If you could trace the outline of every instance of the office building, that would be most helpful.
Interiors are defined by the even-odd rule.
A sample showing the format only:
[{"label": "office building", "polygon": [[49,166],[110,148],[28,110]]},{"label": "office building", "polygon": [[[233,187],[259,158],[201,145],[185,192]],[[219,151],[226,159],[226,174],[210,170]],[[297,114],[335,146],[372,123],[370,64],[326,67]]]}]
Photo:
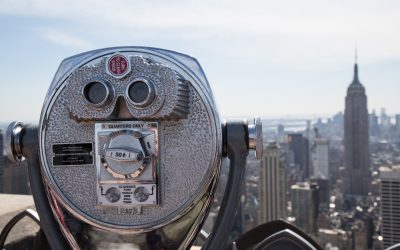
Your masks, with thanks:
[{"label": "office building", "polygon": [[369,135],[375,137],[379,135],[379,128],[378,117],[375,112],[375,110],[372,110],[374,111],[370,114],[369,115]]},{"label": "office building", "polygon": [[261,224],[282,218],[282,219],[286,219],[286,204],[285,171],[284,166],[281,160],[281,153],[279,148],[275,142],[271,142],[264,150],[263,158],[260,163],[261,167],[260,169],[259,198],[259,216],[258,223]]},{"label": "office building", "polygon": [[310,179],[311,183],[316,183],[318,186],[318,207],[320,211],[328,210],[329,206],[330,191],[329,184],[329,179],[323,178],[312,178]]},{"label": "office building", "polygon": [[285,135],[285,129],[284,125],[280,124],[277,127],[277,142],[279,143],[283,141],[284,133]]},{"label": "office building", "polygon": [[368,194],[370,181],[369,176],[369,130],[367,104],[367,98],[364,87],[360,82],[358,76],[358,66],[356,62],[354,66],[354,78],[347,90],[347,94],[345,100],[344,134],[345,164],[348,174],[347,194],[354,195],[360,195],[364,196]]},{"label": "office building", "polygon": [[288,135],[289,150],[293,153],[294,161],[294,163],[301,176],[301,180],[306,180],[309,176],[309,142],[302,134],[298,133],[292,133]]},{"label": "office building", "polygon": [[396,114],[395,119],[395,126],[398,131],[400,131],[400,114]]},{"label": "office building", "polygon": [[386,110],[385,108],[381,108],[380,121],[381,126],[384,127],[389,127],[390,125],[390,117],[387,115]]},{"label": "office building", "polygon": [[329,141],[325,139],[320,138],[316,138],[311,148],[312,162],[312,176],[315,178],[320,178],[329,179]]},{"label": "office building", "polygon": [[380,167],[379,171],[381,180],[381,207],[382,225],[383,247],[386,248],[400,242],[400,165],[396,166],[388,167]]},{"label": "office building", "polygon": [[316,222],[318,214],[318,186],[315,184],[307,182],[299,182],[291,187],[292,216],[295,217],[295,225],[301,229],[305,232],[309,234],[316,234]]}]

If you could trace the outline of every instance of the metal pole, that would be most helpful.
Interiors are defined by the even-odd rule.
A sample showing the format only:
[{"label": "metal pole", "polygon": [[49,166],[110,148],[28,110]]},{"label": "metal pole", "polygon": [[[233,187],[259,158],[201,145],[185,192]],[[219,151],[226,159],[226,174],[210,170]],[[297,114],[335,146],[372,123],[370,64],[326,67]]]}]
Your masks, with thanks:
[{"label": "metal pole", "polygon": [[203,247],[203,249],[210,250],[225,249],[227,246],[227,240],[235,222],[234,218],[235,218],[240,200],[240,192],[245,172],[246,160],[248,153],[248,130],[247,123],[243,121],[239,122],[232,122],[225,124],[225,131],[226,153],[230,161],[230,168],[228,180],[225,191],[224,197],[213,229],[206,243]]}]

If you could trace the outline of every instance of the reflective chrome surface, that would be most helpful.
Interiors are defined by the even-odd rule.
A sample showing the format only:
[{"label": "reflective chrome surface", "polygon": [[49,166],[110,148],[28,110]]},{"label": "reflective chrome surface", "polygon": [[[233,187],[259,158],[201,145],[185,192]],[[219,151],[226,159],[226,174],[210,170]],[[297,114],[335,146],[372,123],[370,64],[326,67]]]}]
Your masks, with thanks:
[{"label": "reflective chrome surface", "polygon": [[[60,226],[72,247],[89,245],[93,244],[101,248],[113,248],[119,244],[124,244],[141,249],[150,249],[155,248],[157,243],[171,249],[184,249],[189,246],[199,230],[212,199],[213,193],[219,174],[219,169],[221,158],[222,135],[219,117],[210,87],[199,64],[194,58],[174,52],[159,49],[136,47],[122,47],[93,51],[78,55],[64,60],[59,69],[48,92],[42,112],[40,123],[40,156],[43,175],[49,190],[49,197],[53,211],[59,222]],[[200,185],[197,190],[183,207],[177,208],[176,212],[165,217],[156,223],[149,226],[119,225],[112,226],[89,217],[76,206],[71,200],[64,195],[49,169],[46,151],[46,132],[51,123],[51,109],[54,105],[58,105],[56,100],[63,90],[63,83],[73,71],[98,58],[123,52],[149,56],[153,58],[160,59],[174,69],[178,69],[183,76],[191,81],[191,86],[196,92],[206,107],[211,130],[209,134],[213,142],[210,160],[207,164],[210,170],[207,177]],[[76,223],[86,230],[81,233],[88,234],[87,240],[76,232]],[[91,124],[86,120],[78,125],[84,127]],[[177,148],[176,152],[185,153],[182,151]],[[167,123],[161,127],[167,129]],[[165,132],[161,133],[164,141]],[[191,108],[196,108],[194,104]],[[196,110],[191,112],[201,112]]]},{"label": "reflective chrome surface", "polygon": [[98,206],[114,206],[118,207],[118,213],[142,214],[141,206],[159,205],[159,186],[157,179],[159,175],[158,171],[158,122],[129,121],[120,121],[116,122],[95,123],[95,132],[97,184]]},{"label": "reflective chrome surface", "polygon": [[257,159],[261,159],[262,158],[263,150],[263,144],[262,125],[262,121],[260,117],[256,117],[255,119],[254,117],[254,123],[248,125],[248,134],[249,138],[248,147],[251,150],[255,150],[255,155]]},{"label": "reflective chrome surface", "polygon": [[[87,52],[64,60],[57,72],[47,94],[39,125],[39,148],[41,172],[45,181],[47,197],[53,214],[65,237],[73,249],[116,249],[129,247],[135,249],[188,249],[198,233],[210,207],[218,180],[222,153],[222,127],[211,89],[199,64],[194,58],[175,52],[153,48],[133,47],[120,47]],[[148,166],[144,166],[145,147],[136,145],[132,148],[125,143],[119,143],[123,138],[113,137],[100,148],[95,127],[117,122],[158,123],[157,132],[160,136],[155,144],[160,147],[159,164],[151,184],[148,179],[133,188],[139,192],[136,198],[139,202],[144,202],[143,197],[149,195],[149,188],[146,192],[142,187],[153,184],[160,194],[160,204],[155,200],[154,206],[113,206],[119,209],[100,207],[92,202],[98,197],[94,193],[93,171],[97,171],[95,162],[101,162],[100,158],[104,157],[104,162],[114,167],[112,173],[123,173],[124,177],[110,175],[119,180],[111,185],[119,185],[126,176],[125,171],[137,173],[127,179],[142,178]],[[155,61],[159,67],[166,65],[177,73],[173,75],[179,83],[175,90],[179,97],[175,100],[168,100],[160,107],[168,109],[165,113],[157,111],[140,116],[129,103],[120,102],[123,93],[132,81],[129,77],[135,73],[135,64],[129,64],[130,60],[140,64],[139,56],[145,58],[144,62],[150,65]],[[128,64],[128,71],[116,70],[119,83],[112,80],[113,75],[108,72],[106,77],[117,97],[111,97],[108,90],[106,99],[114,99],[110,105],[105,104],[104,109],[109,108],[110,113],[104,112],[99,116],[89,116],[102,111],[100,105],[83,114],[83,119],[77,119],[66,104],[77,100],[65,94],[66,84],[75,70],[84,75],[106,60],[108,66],[110,56],[123,55]],[[246,123],[240,125],[243,150],[254,149],[258,158],[262,156],[262,142],[261,119],[257,118],[251,126]],[[9,130],[10,157],[23,159],[21,141],[22,124],[14,123]],[[123,194],[111,186],[108,200],[111,204],[116,202],[116,196]],[[81,147],[84,151],[76,152],[58,152],[66,144],[68,150]],[[122,165],[127,162],[134,165],[125,170]],[[79,92],[87,81],[78,82]],[[170,186],[179,184],[173,193]],[[157,96],[160,84],[154,92]],[[174,210],[164,208],[170,205]],[[169,163],[173,168],[165,168]],[[77,105],[75,112],[82,107]],[[240,153],[244,157],[248,154]],[[82,97],[82,92],[77,94]]]},{"label": "reflective chrome surface", "polygon": [[25,158],[22,153],[22,138],[21,134],[24,124],[20,122],[14,122],[10,123],[6,131],[5,135],[6,151],[8,159],[14,162],[22,162],[26,159]]}]

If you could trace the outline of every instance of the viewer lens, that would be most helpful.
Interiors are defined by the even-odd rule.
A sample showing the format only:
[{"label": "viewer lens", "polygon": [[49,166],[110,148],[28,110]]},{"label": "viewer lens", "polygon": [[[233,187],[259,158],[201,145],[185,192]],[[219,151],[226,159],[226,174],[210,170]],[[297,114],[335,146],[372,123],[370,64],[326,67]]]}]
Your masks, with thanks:
[{"label": "viewer lens", "polygon": [[140,106],[144,106],[149,104],[152,100],[154,96],[154,93],[152,93],[152,90],[148,82],[141,80],[139,80],[134,82],[129,86],[128,91],[128,95],[133,104]]},{"label": "viewer lens", "polygon": [[86,85],[84,89],[84,95],[87,100],[91,103],[97,105],[102,103],[107,99],[108,93],[107,87],[103,84],[99,82],[91,82]]}]

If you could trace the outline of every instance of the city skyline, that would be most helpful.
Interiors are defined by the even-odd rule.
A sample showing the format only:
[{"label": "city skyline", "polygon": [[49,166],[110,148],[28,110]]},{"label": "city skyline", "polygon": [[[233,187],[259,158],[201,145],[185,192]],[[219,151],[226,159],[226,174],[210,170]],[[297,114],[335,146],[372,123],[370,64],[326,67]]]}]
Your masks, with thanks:
[{"label": "city skyline", "polygon": [[[400,29],[400,4],[388,1],[376,2],[372,1],[334,2],[310,0],[299,3],[286,0],[278,3],[259,1],[253,3],[231,2],[225,1],[217,3],[210,1],[206,4],[176,1],[151,3],[140,1],[95,4],[89,1],[56,1],[1,1],[0,6],[0,33],[5,34],[1,40],[0,52],[4,59],[0,60],[1,86],[0,101],[0,123],[14,120],[37,121],[47,89],[61,61],[65,58],[87,50],[120,45],[139,45],[165,48],[192,55],[199,60],[213,89],[220,112],[224,117],[239,116],[250,113],[266,117],[273,116],[331,114],[345,110],[342,102],[343,92],[351,77],[355,43],[359,52],[359,63],[362,68],[362,81],[368,83],[369,97],[369,112],[385,107],[389,114],[400,113],[400,105],[397,97],[400,74],[398,70],[400,63],[400,35],[391,31]],[[130,15],[133,8],[136,15]]]}]

